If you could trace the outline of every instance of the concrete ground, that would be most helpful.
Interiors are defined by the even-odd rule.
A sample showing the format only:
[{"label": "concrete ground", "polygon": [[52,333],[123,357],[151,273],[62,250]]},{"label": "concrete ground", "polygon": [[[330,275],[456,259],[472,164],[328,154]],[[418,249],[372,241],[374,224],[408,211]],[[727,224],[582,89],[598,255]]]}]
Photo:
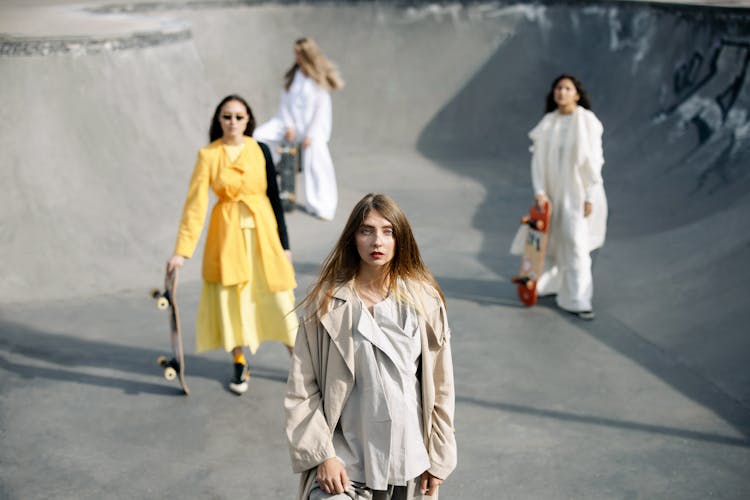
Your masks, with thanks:
[{"label": "concrete ground", "polygon": [[[0,499],[201,498],[292,499],[296,488],[282,433],[287,354],[281,345],[264,345],[251,360],[253,379],[250,391],[240,399],[226,390],[231,365],[225,353],[194,354],[194,317],[200,288],[198,255],[186,266],[179,294],[187,345],[188,398],[161,377],[154,360],[168,349],[167,320],[148,297],[170,253],[190,171],[215,103],[231,91],[247,95],[260,122],[274,114],[281,74],[291,61],[291,40],[311,34],[338,65],[349,85],[334,96],[334,154],[340,189],[339,213],[331,224],[294,212],[288,218],[301,299],[355,202],[367,191],[387,192],[403,205],[425,258],[447,295],[457,386],[456,424],[460,464],[441,489],[443,499],[742,499],[750,497],[750,315],[745,285],[750,277],[749,189],[750,15],[745,10],[629,2],[555,3],[331,3],[129,2],[91,2],[97,13],[57,0],[32,1],[19,11],[20,1],[0,2],[0,184],[6,187],[5,209],[0,215]],[[580,75],[605,127],[605,180],[610,202],[609,234],[594,266],[596,321],[583,322],[558,310],[548,298],[532,309],[522,308],[509,281],[519,262],[506,251],[530,198],[526,133],[539,118],[549,80],[564,70]],[[48,7],[58,13],[43,23]]]}]

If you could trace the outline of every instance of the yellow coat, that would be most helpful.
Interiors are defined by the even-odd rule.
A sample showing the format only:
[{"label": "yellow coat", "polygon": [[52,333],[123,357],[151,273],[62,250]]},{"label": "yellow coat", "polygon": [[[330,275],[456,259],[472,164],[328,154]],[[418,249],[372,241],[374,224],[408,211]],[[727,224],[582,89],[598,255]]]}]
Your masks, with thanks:
[{"label": "yellow coat", "polygon": [[250,268],[240,222],[240,203],[244,203],[254,217],[258,242],[258,252],[267,278],[269,289],[273,292],[288,290],[296,287],[293,269],[285,254],[279,239],[277,222],[270,202],[267,196],[266,163],[261,147],[251,137],[245,137],[245,145],[236,161],[231,162],[220,139],[200,149],[190,184],[180,224],[174,253],[188,258],[192,256],[203,228],[209,199],[208,190],[210,186],[218,200],[211,213],[203,261],[202,272],[204,280],[228,286],[247,282],[250,277]]}]

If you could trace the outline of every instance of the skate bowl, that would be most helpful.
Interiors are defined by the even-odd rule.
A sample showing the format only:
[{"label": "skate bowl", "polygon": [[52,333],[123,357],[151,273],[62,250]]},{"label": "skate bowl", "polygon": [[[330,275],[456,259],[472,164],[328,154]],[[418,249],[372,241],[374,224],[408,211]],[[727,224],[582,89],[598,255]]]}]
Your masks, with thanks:
[{"label": "skate bowl", "polygon": [[[346,76],[347,88],[335,96],[335,132],[331,147],[339,164],[342,187],[357,186],[366,164],[408,153],[427,159],[452,174],[487,187],[467,223],[481,234],[474,257],[504,279],[514,272],[502,254],[529,193],[527,132],[541,116],[543,96],[552,77],[564,71],[579,75],[592,96],[594,109],[605,125],[606,183],[610,199],[609,243],[597,267],[597,296],[634,323],[666,319],[678,329],[712,331],[711,325],[741,325],[749,318],[740,287],[749,275],[747,227],[750,145],[748,61],[750,57],[750,24],[745,10],[619,2],[565,3],[327,3],[322,5],[231,2],[94,3],[84,9],[59,2],[54,3],[58,22],[30,33],[6,28],[0,60],[2,76],[2,183],[6,188],[6,209],[0,214],[1,302],[19,302],[89,295],[131,289],[155,280],[172,245],[187,178],[197,149],[204,143],[207,118],[220,97],[234,91],[248,95],[260,122],[274,114],[281,75],[290,62],[290,41],[304,33],[317,39]],[[431,180],[409,175],[408,168],[393,173],[428,194]],[[749,344],[730,351],[746,357]],[[377,181],[361,190],[378,190]],[[188,279],[198,280],[196,265]]]},{"label": "skate bowl", "polygon": [[[334,96],[334,130],[331,148],[337,170],[341,202],[335,222],[326,226],[296,213],[288,219],[301,284],[308,284],[355,201],[368,191],[388,191],[410,216],[425,257],[450,301],[467,301],[493,317],[500,332],[506,314],[517,314],[515,292],[510,282],[519,262],[506,251],[531,197],[527,133],[542,116],[544,95],[556,74],[575,73],[590,92],[594,111],[604,124],[605,181],[610,207],[607,244],[597,256],[594,269],[596,321],[583,329],[605,347],[638,364],[685,397],[711,410],[735,432],[725,443],[742,452],[740,463],[747,464],[750,433],[750,313],[745,286],[750,279],[750,13],[747,9],[636,2],[332,2],[178,1],[152,2],[31,2],[39,16],[54,10],[55,24],[10,23],[12,15],[0,20],[0,163],[0,181],[5,188],[5,209],[0,214],[0,303],[9,306],[117,296],[158,284],[171,251],[196,150],[204,144],[213,107],[225,95],[236,92],[248,97],[259,123],[275,114],[282,75],[291,63],[291,41],[303,35],[314,37],[340,69],[348,85]],[[198,285],[200,265],[191,265],[180,280]],[[473,325],[470,314],[458,308],[457,325]],[[747,493],[748,483],[730,478],[737,496]]]}]

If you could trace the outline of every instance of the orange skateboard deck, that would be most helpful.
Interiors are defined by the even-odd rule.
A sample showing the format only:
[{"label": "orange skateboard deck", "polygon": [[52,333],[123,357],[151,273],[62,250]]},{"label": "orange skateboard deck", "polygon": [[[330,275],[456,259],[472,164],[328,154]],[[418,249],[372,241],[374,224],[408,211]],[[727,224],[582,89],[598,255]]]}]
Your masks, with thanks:
[{"label": "orange skateboard deck", "polygon": [[537,282],[543,271],[547,245],[548,233],[551,211],[549,203],[545,203],[541,208],[534,202],[527,215],[521,218],[521,223],[529,226],[522,256],[521,266],[519,274],[512,279],[513,283],[517,284],[518,296],[526,306],[534,306],[537,302]]},{"label": "orange skateboard deck", "polygon": [[176,267],[172,272],[167,271],[164,284],[164,290],[155,289],[150,293],[156,301],[157,308],[161,310],[169,309],[170,339],[172,350],[172,357],[160,356],[157,360],[157,364],[163,368],[163,374],[164,378],[171,381],[178,377],[181,388],[185,395],[189,395],[189,390],[186,384],[184,372],[185,367],[182,334],[180,326],[178,306],[176,300],[176,293],[178,281],[178,271]]}]

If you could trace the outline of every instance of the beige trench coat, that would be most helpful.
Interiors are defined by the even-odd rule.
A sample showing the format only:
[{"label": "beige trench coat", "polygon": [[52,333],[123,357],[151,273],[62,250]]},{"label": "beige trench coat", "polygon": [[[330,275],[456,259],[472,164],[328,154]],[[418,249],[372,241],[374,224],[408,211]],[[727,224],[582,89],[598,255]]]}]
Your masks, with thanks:
[{"label": "beige trench coat", "polygon": [[[297,335],[287,386],[287,392],[284,403],[286,415],[286,434],[289,444],[293,471],[301,474],[298,499],[307,499],[318,465],[327,459],[335,456],[332,437],[354,383],[353,302],[356,298],[350,284],[336,288],[328,312],[319,320],[311,318],[302,322]],[[431,463],[429,471],[433,476],[444,479],[453,471],[458,460],[453,423],[455,398],[449,328],[444,305],[437,292],[432,287],[417,285],[413,291],[422,312],[418,317],[422,348],[421,363],[421,380],[424,441]]]}]

